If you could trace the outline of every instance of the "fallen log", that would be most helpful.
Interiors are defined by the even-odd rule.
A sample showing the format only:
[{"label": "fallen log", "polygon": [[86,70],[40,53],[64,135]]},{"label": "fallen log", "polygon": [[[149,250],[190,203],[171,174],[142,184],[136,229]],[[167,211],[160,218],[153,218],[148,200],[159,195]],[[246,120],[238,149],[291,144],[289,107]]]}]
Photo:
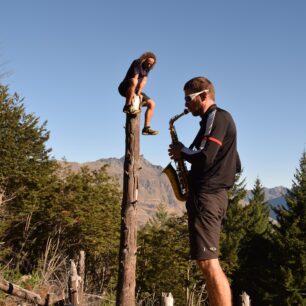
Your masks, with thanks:
[{"label": "fallen log", "polygon": [[49,294],[48,293],[46,297],[42,297],[38,294],[25,289],[7,281],[0,275],[0,290],[4,291],[6,293],[35,304],[45,306],[54,304],[64,300],[64,296],[51,296],[53,295]]}]

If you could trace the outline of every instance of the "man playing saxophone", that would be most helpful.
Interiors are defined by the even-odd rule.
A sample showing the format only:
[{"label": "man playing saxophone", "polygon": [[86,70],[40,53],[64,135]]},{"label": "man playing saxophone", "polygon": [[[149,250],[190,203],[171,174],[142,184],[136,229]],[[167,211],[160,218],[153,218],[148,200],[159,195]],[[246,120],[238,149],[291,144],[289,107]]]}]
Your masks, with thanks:
[{"label": "man playing saxophone", "polygon": [[200,129],[189,149],[179,142],[170,144],[169,151],[170,158],[176,160],[183,159],[191,164],[189,175],[189,193],[186,205],[188,216],[188,223],[191,259],[195,259],[205,278],[211,306],[232,306],[230,285],[219,263],[218,257],[219,253],[219,240],[222,220],[226,213],[228,203],[227,190],[234,185],[235,174],[241,170],[240,160],[237,152],[236,127],[230,113],[218,107],[215,103],[215,93],[213,84],[206,77],[197,77],[188,81],[184,86],[185,98],[185,105],[193,116],[201,116]]}]

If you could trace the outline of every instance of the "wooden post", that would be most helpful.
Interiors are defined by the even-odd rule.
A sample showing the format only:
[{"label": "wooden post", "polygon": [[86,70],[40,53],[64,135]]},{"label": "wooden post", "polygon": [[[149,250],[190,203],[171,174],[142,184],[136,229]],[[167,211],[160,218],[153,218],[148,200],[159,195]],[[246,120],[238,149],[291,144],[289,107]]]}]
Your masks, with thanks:
[{"label": "wooden post", "polygon": [[80,306],[84,306],[84,291],[85,273],[85,253],[84,251],[80,251],[79,268],[80,282],[78,298],[79,300],[79,304]]},{"label": "wooden post", "polygon": [[242,292],[241,296],[240,294],[241,302],[241,306],[251,306],[251,301],[249,296],[246,292]]},{"label": "wooden post", "polygon": [[161,306],[173,306],[174,304],[174,300],[171,292],[169,293],[162,293],[162,295]]},{"label": "wooden post", "polygon": [[80,278],[77,273],[77,269],[74,261],[73,260],[69,260],[71,261],[71,265],[69,281],[69,298],[71,303],[75,306],[79,306],[78,291],[79,293],[79,280]]},{"label": "wooden post", "polygon": [[126,134],[126,145],[124,166],[123,187],[123,196],[121,212],[121,231],[119,257],[119,267],[117,291],[116,302],[116,306],[135,306],[135,291],[136,283],[135,279],[136,273],[137,234],[137,228],[136,207],[138,196],[138,184],[140,137],[140,114],[132,116],[127,114],[125,130]]}]

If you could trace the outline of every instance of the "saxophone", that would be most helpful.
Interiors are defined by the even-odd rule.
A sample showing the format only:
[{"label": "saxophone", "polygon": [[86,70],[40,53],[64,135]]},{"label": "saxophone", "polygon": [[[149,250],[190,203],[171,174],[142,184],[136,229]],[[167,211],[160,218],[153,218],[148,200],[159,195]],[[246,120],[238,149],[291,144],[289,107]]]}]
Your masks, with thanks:
[{"label": "saxophone", "polygon": [[[184,160],[181,158],[175,162],[175,169],[172,165],[170,161],[166,168],[161,172],[166,174],[170,182],[176,197],[179,201],[183,201],[187,200],[189,190],[188,183],[188,171]],[[174,126],[174,122],[181,117],[189,112],[186,108],[182,113],[175,116],[170,119],[169,124],[169,128],[172,141],[172,144],[179,142],[177,134]]]}]

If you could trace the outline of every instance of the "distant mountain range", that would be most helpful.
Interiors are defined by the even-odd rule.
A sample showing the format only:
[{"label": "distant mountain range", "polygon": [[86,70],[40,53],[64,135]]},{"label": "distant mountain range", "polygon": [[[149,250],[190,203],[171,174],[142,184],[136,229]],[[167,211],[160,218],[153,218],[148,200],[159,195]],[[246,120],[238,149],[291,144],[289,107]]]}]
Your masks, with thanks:
[{"label": "distant mountain range", "polygon": [[[265,201],[267,201],[271,207],[270,212],[270,217],[274,219],[275,219],[275,214],[272,208],[274,208],[278,206],[286,206],[285,196],[287,193],[287,188],[286,188],[282,186],[278,186],[273,188],[268,188],[264,187],[265,197]],[[248,190],[247,195],[245,200],[247,204],[252,197],[252,194],[250,190]]]},{"label": "distant mountain range", "polygon": [[[145,224],[155,214],[157,207],[160,203],[164,203],[168,208],[168,212],[177,215],[182,215],[185,210],[185,203],[178,201],[175,197],[168,179],[165,174],[162,174],[163,167],[152,164],[142,156],[140,156],[140,171],[139,188],[138,209],[137,213],[139,226]],[[117,178],[121,188],[123,184],[123,171],[124,157],[120,158],[112,158],[102,159],[92,162],[81,163],[71,162],[67,162],[73,171],[78,171],[83,166],[87,166],[90,170],[95,170],[106,164],[109,165],[108,171],[109,175]],[[268,201],[271,206],[284,205],[285,201],[284,196],[288,190],[285,187],[279,186],[272,188],[264,188],[265,192],[265,200]],[[251,191],[249,191],[244,201],[246,205],[251,197]],[[270,216],[274,216],[273,211]]]}]

